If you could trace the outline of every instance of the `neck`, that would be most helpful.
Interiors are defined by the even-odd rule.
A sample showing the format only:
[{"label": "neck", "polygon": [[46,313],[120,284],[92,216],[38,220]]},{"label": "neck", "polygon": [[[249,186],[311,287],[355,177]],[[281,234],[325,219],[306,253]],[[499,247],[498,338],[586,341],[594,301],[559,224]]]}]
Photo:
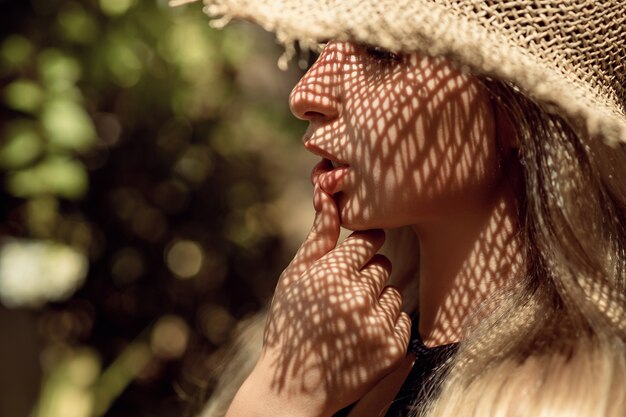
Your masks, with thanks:
[{"label": "neck", "polygon": [[478,319],[475,314],[480,306],[506,285],[512,282],[522,268],[522,245],[520,240],[514,195],[509,186],[504,186],[493,198],[466,210],[462,215],[451,216],[414,227],[420,242],[419,332],[427,347],[456,342],[462,339],[469,317],[474,321]]}]

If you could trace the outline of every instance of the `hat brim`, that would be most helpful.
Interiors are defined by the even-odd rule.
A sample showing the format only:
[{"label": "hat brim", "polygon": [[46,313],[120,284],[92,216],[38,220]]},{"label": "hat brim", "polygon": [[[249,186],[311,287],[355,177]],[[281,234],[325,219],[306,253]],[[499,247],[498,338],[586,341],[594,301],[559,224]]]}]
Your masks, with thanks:
[{"label": "hat brim", "polygon": [[522,93],[537,103],[547,112],[557,114],[564,118],[578,134],[603,140],[608,144],[626,143],[626,116],[623,103],[608,89],[598,88],[579,76],[576,72],[564,70],[560,63],[568,58],[557,47],[548,56],[533,49],[532,44],[521,45],[494,22],[473,19],[443,4],[425,0],[396,0],[387,2],[354,0],[204,0],[206,13],[224,22],[234,18],[251,21],[276,34],[279,41],[288,47],[296,42],[308,47],[327,39],[347,40],[379,46],[396,51],[414,51],[433,56],[444,56],[453,63],[475,74],[491,77],[512,84]]}]

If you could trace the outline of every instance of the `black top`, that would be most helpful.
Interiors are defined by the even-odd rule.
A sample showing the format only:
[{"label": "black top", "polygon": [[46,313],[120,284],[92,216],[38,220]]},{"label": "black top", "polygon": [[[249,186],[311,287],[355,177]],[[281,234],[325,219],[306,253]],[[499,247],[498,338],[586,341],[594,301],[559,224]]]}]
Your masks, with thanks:
[{"label": "black top", "polygon": [[[410,372],[385,416],[388,417],[405,417],[415,404],[419,404],[429,392],[438,390],[438,386],[429,381],[435,370],[446,362],[446,360],[456,353],[457,348],[457,344],[450,344],[438,346],[430,348],[424,345],[419,335],[418,326],[419,321],[417,317],[413,317],[410,341],[408,351],[415,355],[416,359]],[[347,416],[354,405],[353,404],[335,413],[333,417],[343,417]]]}]

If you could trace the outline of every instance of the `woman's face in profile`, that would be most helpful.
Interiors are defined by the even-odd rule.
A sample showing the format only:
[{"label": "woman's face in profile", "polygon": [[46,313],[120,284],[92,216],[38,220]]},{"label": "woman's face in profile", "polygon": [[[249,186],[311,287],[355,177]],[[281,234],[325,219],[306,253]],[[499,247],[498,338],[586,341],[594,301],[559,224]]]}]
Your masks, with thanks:
[{"label": "woman's face in profile", "polygon": [[324,190],[334,195],[338,204],[343,226],[352,229],[386,228],[435,221],[446,216],[455,215],[487,201],[501,175],[493,112],[487,92],[476,79],[455,69],[442,58],[423,57],[416,54],[398,55],[376,48],[344,42],[329,42],[315,63],[294,88],[289,99],[294,116],[310,121],[303,144],[308,150],[329,160],[316,178]]}]

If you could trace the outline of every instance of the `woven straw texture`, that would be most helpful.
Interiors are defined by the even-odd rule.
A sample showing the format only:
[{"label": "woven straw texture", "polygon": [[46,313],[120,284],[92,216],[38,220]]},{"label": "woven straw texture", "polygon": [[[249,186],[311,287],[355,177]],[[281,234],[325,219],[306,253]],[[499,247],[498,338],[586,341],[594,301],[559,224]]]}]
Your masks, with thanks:
[{"label": "woven straw texture", "polygon": [[626,1],[579,0],[262,0],[204,0],[206,13],[215,18],[214,25],[219,26],[234,18],[250,20],[275,33],[289,53],[296,41],[308,46],[327,39],[351,40],[379,46],[396,51],[417,51],[431,55],[441,55],[469,71],[510,82],[549,112],[560,114],[580,134],[595,138],[600,137],[610,144],[626,141],[626,5]]}]

